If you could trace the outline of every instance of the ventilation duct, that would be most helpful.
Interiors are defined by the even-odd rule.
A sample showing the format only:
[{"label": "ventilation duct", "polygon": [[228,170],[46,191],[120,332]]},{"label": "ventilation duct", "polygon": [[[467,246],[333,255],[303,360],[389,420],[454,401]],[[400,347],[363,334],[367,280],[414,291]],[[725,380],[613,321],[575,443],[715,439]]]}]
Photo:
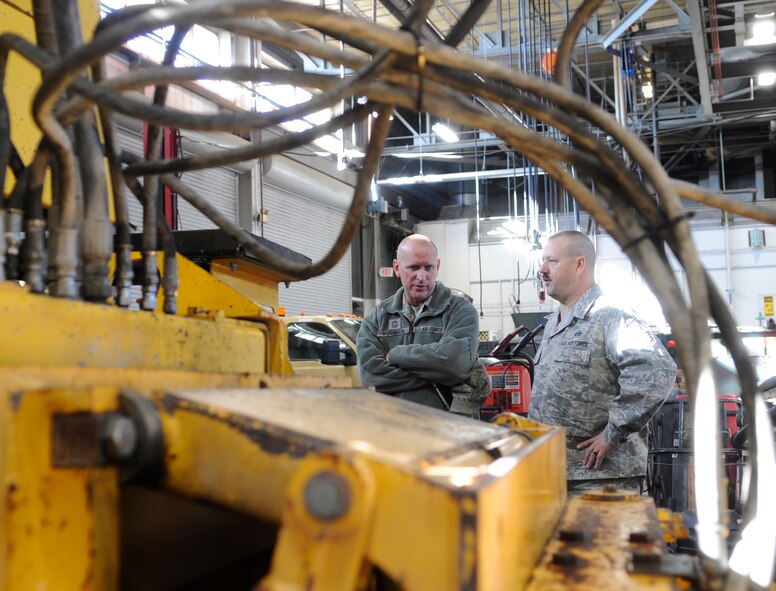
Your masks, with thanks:
[{"label": "ventilation duct", "polygon": [[[204,157],[216,155],[226,151],[250,146],[251,142],[232,133],[216,131],[199,132],[182,129],[180,133],[181,148],[185,153]],[[257,158],[241,162],[230,164],[226,167],[241,172],[250,171],[257,163]]]},{"label": "ventilation duct", "polygon": [[278,154],[262,159],[262,178],[263,182],[285,191],[336,209],[347,210],[352,202],[354,192],[354,188],[346,183],[287,157]]}]

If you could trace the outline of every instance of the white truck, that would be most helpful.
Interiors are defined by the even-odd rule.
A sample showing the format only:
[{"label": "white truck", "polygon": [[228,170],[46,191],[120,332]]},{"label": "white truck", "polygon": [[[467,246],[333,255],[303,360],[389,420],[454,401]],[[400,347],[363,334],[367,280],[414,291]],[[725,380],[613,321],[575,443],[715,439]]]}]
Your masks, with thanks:
[{"label": "white truck", "polygon": [[354,387],[361,387],[358,373],[356,353],[356,336],[361,325],[362,319],[352,315],[328,315],[316,316],[284,316],[283,319],[287,326],[288,352],[293,369],[296,374],[303,375],[349,377]]}]

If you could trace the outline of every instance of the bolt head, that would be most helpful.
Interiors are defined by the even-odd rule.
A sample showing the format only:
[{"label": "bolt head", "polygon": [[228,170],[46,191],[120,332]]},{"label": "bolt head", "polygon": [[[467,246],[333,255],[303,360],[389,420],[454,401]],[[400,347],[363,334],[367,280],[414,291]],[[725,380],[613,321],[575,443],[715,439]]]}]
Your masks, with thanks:
[{"label": "bolt head", "polygon": [[340,475],[332,472],[322,471],[312,476],[305,485],[303,495],[306,508],[316,518],[327,521],[333,521],[343,516],[347,511],[351,502],[351,492],[349,483]]},{"label": "bolt head", "polygon": [[138,436],[136,427],[133,421],[129,418],[118,414],[109,416],[105,424],[101,437],[104,452],[108,459],[116,462],[125,460],[133,454],[138,443]]}]

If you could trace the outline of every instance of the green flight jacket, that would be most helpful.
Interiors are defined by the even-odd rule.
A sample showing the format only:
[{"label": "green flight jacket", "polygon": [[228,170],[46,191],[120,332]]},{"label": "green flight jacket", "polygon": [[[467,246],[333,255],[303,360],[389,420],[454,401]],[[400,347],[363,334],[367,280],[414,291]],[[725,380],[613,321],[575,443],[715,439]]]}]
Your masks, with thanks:
[{"label": "green flight jacket", "polygon": [[476,308],[463,297],[454,294],[442,282],[437,282],[435,289],[416,317],[413,308],[404,300],[404,288],[400,288],[392,297],[380,303],[367,315],[358,333],[357,345],[360,379],[365,386],[373,386],[380,392],[440,409],[445,409],[438,390],[449,397],[452,387],[467,381],[478,363],[479,324]]}]

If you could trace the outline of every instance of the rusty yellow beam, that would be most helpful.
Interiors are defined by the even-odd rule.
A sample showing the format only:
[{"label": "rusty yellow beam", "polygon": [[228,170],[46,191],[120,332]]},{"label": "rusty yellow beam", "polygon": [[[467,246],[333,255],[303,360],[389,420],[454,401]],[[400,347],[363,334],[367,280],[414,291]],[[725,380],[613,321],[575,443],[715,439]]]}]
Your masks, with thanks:
[{"label": "rusty yellow beam", "polygon": [[3,319],[3,338],[0,342],[0,365],[9,366],[25,365],[91,367],[109,367],[232,373],[262,373],[281,369],[267,367],[278,363],[277,355],[271,363],[267,351],[268,326],[263,323],[229,319],[221,316],[202,318],[188,318],[120,309],[109,305],[99,305],[29,294],[24,288],[8,283],[0,284],[0,309]]},{"label": "rusty yellow beam", "polygon": [[56,447],[52,437],[52,422],[55,414],[98,413],[115,409],[116,397],[113,389],[23,391],[0,397],[0,480],[4,493],[4,502],[0,504],[0,588],[10,591],[45,589],[52,591],[69,591],[73,589],[112,591],[118,588],[118,556],[119,508],[118,475],[115,469],[103,466],[85,467],[53,467],[52,450]]},{"label": "rusty yellow beam", "polygon": [[[291,540],[298,540],[299,529],[315,524],[284,523],[289,504],[299,503],[298,495],[292,499],[278,491],[287,491],[307,458],[329,452],[364,463],[362,480],[375,483],[373,510],[361,515],[370,534],[359,559],[376,566],[406,589],[523,589],[565,503],[563,451],[564,441],[562,431],[534,424],[533,440],[501,427],[470,420],[362,390],[280,390],[174,391],[152,395],[166,433],[164,486],[170,490],[236,510],[281,525],[281,540],[285,527],[292,527]],[[297,574],[316,590],[339,589],[325,571],[315,572],[315,561],[299,563],[299,556],[283,548],[299,548],[299,543],[287,543],[273,557],[273,578],[306,566],[310,571]],[[341,542],[356,543],[351,536]]]},{"label": "rusty yellow beam", "polygon": [[528,586],[527,591],[670,591],[675,589],[682,579],[677,574],[677,560],[667,553],[659,520],[652,499],[624,491],[599,490],[571,498],[553,537],[549,542]]}]

